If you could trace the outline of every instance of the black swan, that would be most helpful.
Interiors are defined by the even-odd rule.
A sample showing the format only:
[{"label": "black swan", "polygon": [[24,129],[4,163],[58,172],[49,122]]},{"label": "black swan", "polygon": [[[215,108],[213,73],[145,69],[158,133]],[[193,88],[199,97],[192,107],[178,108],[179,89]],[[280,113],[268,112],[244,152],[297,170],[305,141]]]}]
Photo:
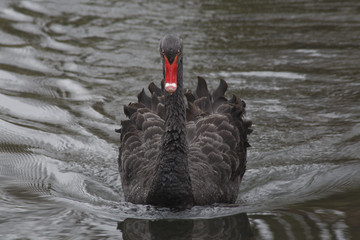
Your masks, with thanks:
[{"label": "black swan", "polygon": [[[185,208],[195,205],[209,205],[215,203],[234,203],[237,197],[240,183],[246,168],[246,159],[248,143],[247,136],[251,131],[251,122],[243,119],[245,112],[245,102],[234,95],[228,100],[223,96],[228,86],[224,80],[220,80],[218,88],[214,90],[212,94],[208,91],[206,81],[199,76],[196,92],[187,91],[183,93],[183,47],[182,40],[173,35],[167,35],[160,41],[160,53],[162,61],[164,79],[161,83],[161,89],[151,82],[148,88],[151,93],[151,97],[147,96],[143,90],[138,96],[138,102],[124,106],[124,113],[130,119],[121,121],[119,155],[118,162],[124,195],[126,201],[138,204],[149,204],[160,207]],[[185,105],[184,95],[187,100]]]}]

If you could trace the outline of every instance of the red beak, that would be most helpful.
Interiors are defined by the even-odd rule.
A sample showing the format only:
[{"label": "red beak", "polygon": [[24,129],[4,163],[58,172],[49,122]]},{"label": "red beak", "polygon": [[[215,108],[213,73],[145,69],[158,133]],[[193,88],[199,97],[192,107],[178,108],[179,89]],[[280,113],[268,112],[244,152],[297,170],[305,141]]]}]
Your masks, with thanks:
[{"label": "red beak", "polygon": [[177,88],[177,55],[175,58],[172,64],[170,64],[166,56],[164,54],[165,64],[165,89],[168,93],[172,94]]}]

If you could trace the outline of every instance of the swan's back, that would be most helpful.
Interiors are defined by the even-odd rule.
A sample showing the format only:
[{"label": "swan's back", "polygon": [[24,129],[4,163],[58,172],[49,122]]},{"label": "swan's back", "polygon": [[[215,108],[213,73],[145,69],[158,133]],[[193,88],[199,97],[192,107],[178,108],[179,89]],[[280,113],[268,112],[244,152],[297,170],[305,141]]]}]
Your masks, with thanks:
[{"label": "swan's back", "polygon": [[[233,203],[238,195],[239,185],[244,174],[246,166],[246,150],[249,146],[247,136],[251,131],[251,122],[242,120],[245,113],[245,103],[234,95],[229,101],[224,95],[227,88],[226,81],[221,80],[218,88],[210,95],[205,80],[199,77],[197,89],[193,92],[189,90],[185,93],[188,104],[186,111],[186,126],[188,145],[188,162],[194,200],[196,205],[206,205],[214,203]],[[163,88],[158,88],[152,83],[148,86],[152,96],[148,97],[143,90],[138,96],[138,102],[124,107],[124,112],[130,119],[122,121],[121,140],[119,155],[119,167],[124,193],[126,200],[135,203],[145,203],[155,172],[158,161],[157,157],[161,149],[161,141],[164,131],[165,116]]]}]

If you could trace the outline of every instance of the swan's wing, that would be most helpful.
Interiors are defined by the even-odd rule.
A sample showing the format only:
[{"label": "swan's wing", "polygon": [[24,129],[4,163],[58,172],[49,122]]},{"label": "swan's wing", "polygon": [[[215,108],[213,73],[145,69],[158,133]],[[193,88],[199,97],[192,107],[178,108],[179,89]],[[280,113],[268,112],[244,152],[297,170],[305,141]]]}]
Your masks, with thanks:
[{"label": "swan's wing", "polygon": [[203,205],[215,202],[234,202],[237,196],[241,180],[245,172],[246,164],[246,152],[248,145],[247,136],[251,131],[251,122],[244,121],[243,116],[245,112],[245,103],[240,99],[235,96],[228,101],[224,96],[227,86],[225,81],[221,80],[218,88],[211,94],[208,92],[205,80],[199,77],[198,87],[194,94],[189,91],[186,94],[188,101],[187,117],[189,121],[187,125],[189,148],[189,152],[188,156],[190,173],[195,200],[196,204]]},{"label": "swan's wing", "polygon": [[132,103],[124,107],[124,112],[130,119],[122,122],[118,163],[124,193],[126,200],[135,203],[145,203],[146,199],[155,170],[157,159],[160,149],[161,140],[164,130],[164,121],[158,111],[163,112],[163,105],[160,100],[155,94],[150,98],[142,91],[138,96],[138,103]]},{"label": "swan's wing", "polygon": [[[208,92],[205,80],[200,77],[196,92],[187,91],[185,95],[188,101],[187,116],[187,134],[189,146],[188,156],[190,173],[195,201],[199,205],[204,205],[216,202],[232,202],[236,199],[240,182],[245,171],[246,159],[246,149],[248,145],[247,136],[251,131],[251,122],[242,120],[245,112],[245,103],[240,99],[234,96],[228,101],[224,96],[227,86],[225,81],[221,79],[219,87],[211,94]],[[130,119],[122,121],[121,140],[118,163],[125,197],[127,201],[135,203],[145,203],[155,171],[160,150],[161,138],[164,131],[165,111],[163,101],[163,90],[153,84],[149,84],[149,89],[153,96],[149,97],[142,91],[138,96],[138,102],[124,107],[124,112]]]}]

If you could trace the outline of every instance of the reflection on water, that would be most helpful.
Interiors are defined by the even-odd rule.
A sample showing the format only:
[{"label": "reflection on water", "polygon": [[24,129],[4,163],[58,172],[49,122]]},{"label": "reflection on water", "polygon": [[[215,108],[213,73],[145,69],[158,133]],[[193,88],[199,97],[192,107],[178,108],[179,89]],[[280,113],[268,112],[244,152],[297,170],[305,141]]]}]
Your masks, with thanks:
[{"label": "reflection on water", "polygon": [[[142,238],[159,238],[170,233],[180,239],[236,239],[247,239],[251,231],[255,239],[359,239],[360,200],[360,120],[359,101],[360,97],[359,70],[360,2],[352,0],[340,1],[245,1],[127,2],[106,0],[92,1],[56,1],[0,0],[0,231],[2,239],[119,239],[132,239],[135,229],[141,229]],[[179,32],[184,41],[184,87],[195,88],[197,75],[206,77],[210,90],[217,86],[219,77],[229,82],[229,93],[241,96],[247,103],[247,117],[254,122],[247,168],[236,204],[231,206],[194,207],[184,212],[162,212],[147,206],[140,206],[124,202],[116,161],[119,136],[114,131],[124,117],[122,106],[136,100],[136,95],[152,81],[159,82],[161,77],[158,49],[159,39],[167,32]]]},{"label": "reflection on water", "polygon": [[249,220],[246,213],[221,218],[209,219],[201,219],[191,220],[179,219],[169,220],[165,219],[159,220],[129,219],[118,223],[118,229],[122,231],[124,240],[147,239],[159,240],[168,239],[210,239],[225,239],[251,239],[253,236],[250,226]]}]

